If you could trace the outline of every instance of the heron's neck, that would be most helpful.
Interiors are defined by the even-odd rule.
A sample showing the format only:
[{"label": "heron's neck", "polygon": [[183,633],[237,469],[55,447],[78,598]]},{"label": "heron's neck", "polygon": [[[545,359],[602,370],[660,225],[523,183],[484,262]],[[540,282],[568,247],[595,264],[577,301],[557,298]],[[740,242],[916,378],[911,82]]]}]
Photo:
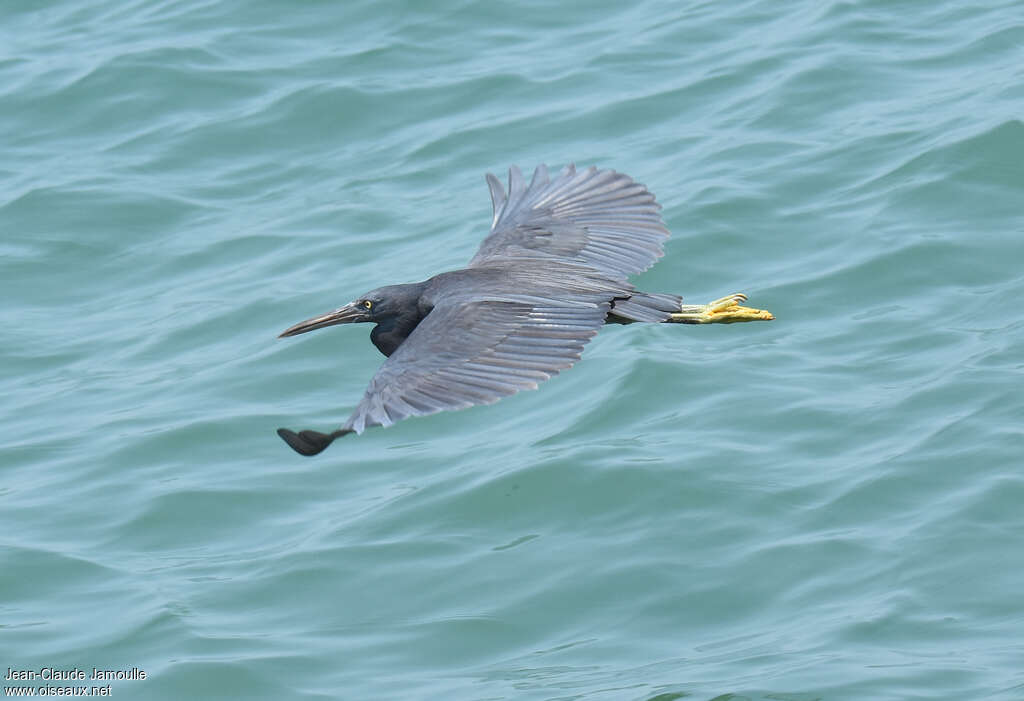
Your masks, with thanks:
[{"label": "heron's neck", "polygon": [[371,332],[370,336],[373,344],[386,356],[392,355],[412,332],[429,311],[419,304],[419,299],[424,283],[409,284],[407,304],[402,305],[399,313],[389,318],[380,320]]}]

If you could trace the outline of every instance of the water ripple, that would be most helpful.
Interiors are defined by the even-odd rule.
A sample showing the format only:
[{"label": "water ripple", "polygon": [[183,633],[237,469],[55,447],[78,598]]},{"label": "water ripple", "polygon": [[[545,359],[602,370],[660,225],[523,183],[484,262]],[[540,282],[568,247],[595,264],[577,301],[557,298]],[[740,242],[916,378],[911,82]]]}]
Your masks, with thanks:
[{"label": "water ripple", "polygon": [[[164,3],[89,1],[1,7],[0,126],[9,138],[0,176],[0,278],[6,335],[0,384],[8,408],[0,450],[0,590],[9,665],[145,668],[147,680],[114,685],[132,698],[563,698],[608,699],[1015,698],[1019,689],[1021,438],[1018,392],[1024,324],[1011,306],[1023,291],[1021,24],[1012,2],[906,4],[602,3],[581,9],[479,2],[249,5],[198,0]],[[637,176],[657,193],[673,235],[665,258],[636,284],[700,301],[741,289],[779,318],[772,326],[605,328],[573,371],[493,406],[430,417],[343,441],[318,460],[297,461],[272,433],[278,425],[333,426],[349,413],[381,359],[358,327],[276,341],[280,329],[385,282],[413,280],[465,264],[486,232],[491,212],[481,173],[543,162],[606,165]]]}]

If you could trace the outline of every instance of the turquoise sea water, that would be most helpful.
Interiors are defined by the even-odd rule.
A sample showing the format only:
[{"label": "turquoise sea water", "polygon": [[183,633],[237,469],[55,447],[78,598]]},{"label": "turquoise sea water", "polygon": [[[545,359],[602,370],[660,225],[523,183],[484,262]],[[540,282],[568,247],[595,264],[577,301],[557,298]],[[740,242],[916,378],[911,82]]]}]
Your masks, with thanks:
[{"label": "turquoise sea water", "polygon": [[[1024,699],[1024,313],[1024,9],[1019,2],[596,2],[580,8],[537,2],[257,2],[64,0],[0,5],[0,284],[4,341],[0,349],[0,670],[141,669],[147,678],[109,681],[112,697],[127,699],[703,699]],[[607,327],[572,371],[496,405],[419,419],[345,438],[316,459],[299,458],[273,434],[277,426],[329,428],[347,417],[381,359],[360,326],[277,340],[279,331],[381,284],[419,280],[466,263],[491,223],[484,171],[573,161],[626,171],[656,192],[672,235],[665,258],[636,284],[699,302],[740,290],[779,318],[771,325]]]}]

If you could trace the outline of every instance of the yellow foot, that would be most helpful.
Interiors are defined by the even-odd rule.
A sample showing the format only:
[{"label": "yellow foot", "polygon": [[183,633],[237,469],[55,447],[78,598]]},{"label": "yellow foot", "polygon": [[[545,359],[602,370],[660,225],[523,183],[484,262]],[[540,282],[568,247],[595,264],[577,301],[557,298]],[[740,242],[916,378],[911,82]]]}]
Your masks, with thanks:
[{"label": "yellow foot", "polygon": [[740,302],[746,302],[747,296],[741,293],[736,293],[704,305],[681,305],[679,312],[672,314],[669,323],[703,324],[714,323],[731,323],[764,320],[773,320],[774,316],[769,311],[740,306]]}]

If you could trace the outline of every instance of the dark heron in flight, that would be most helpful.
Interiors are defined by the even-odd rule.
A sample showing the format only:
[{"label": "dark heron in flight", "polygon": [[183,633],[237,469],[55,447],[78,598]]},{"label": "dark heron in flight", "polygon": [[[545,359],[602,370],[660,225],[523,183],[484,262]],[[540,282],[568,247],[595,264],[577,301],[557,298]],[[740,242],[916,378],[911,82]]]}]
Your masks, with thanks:
[{"label": "dark heron in flight", "polygon": [[404,418],[492,403],[521,390],[537,388],[538,383],[575,364],[584,346],[605,323],[727,323],[774,319],[770,312],[739,306],[747,297],[738,293],[704,305],[683,305],[681,296],[638,292],[626,278],[649,268],[663,254],[662,245],[669,235],[659,214],[660,207],[645,186],[618,172],[592,167],[578,172],[571,164],[552,179],[545,165],[540,165],[528,185],[517,167],[510,168],[508,193],[494,175],[486,174],[494,209],[490,233],[466,268],[437,275],[425,281],[380,287],[331,312],[299,323],[279,334],[283,338],[341,323],[374,322],[369,338],[386,357],[350,418],[335,432],[277,430],[279,435],[299,454],[316,455],[337,438],[373,426],[388,426]]}]

